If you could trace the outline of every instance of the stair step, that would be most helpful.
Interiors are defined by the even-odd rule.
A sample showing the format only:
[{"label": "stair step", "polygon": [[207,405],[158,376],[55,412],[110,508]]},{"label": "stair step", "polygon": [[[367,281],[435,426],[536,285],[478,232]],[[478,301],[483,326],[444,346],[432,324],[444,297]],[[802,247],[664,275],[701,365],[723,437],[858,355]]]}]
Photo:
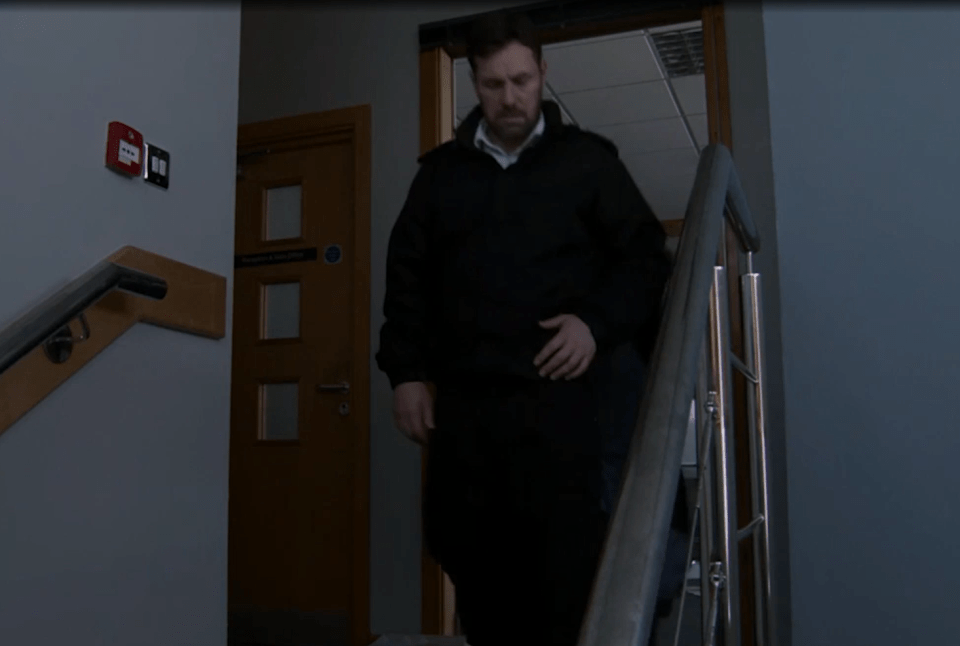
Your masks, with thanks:
[{"label": "stair step", "polygon": [[374,642],[371,646],[467,646],[464,637],[448,637],[424,635],[383,635]]}]

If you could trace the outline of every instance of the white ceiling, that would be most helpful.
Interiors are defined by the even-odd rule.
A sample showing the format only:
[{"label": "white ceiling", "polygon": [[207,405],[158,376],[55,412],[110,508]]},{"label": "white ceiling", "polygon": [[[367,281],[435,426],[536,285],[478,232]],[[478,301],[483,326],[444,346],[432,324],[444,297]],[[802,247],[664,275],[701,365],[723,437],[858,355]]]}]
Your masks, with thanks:
[{"label": "white ceiling", "polygon": [[[545,98],[556,99],[579,126],[610,138],[619,148],[621,158],[654,211],[662,221],[683,218],[698,160],[698,150],[691,138],[701,147],[708,143],[704,75],[666,79],[660,68],[649,33],[699,27],[700,22],[694,22],[543,46],[547,66]],[[457,59],[454,64],[455,78],[455,106],[458,122],[477,104],[466,59]]]}]

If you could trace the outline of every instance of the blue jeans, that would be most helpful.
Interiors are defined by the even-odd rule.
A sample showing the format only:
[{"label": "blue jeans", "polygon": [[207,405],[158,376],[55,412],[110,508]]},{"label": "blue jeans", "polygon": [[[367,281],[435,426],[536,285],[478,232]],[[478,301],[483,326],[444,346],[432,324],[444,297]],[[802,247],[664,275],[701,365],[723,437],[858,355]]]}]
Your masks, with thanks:
[{"label": "blue jeans", "polygon": [[602,436],[602,470],[603,484],[601,504],[604,511],[612,514],[619,494],[622,471],[635,428],[642,390],[645,384],[646,368],[632,344],[624,344],[614,350],[612,354],[605,358],[605,365],[601,366],[596,375],[597,389],[600,407],[599,420]]},{"label": "blue jeans", "polygon": [[[599,419],[602,436],[602,478],[603,482],[601,505],[605,512],[612,514],[619,496],[623,469],[634,432],[646,378],[646,368],[633,344],[624,344],[613,351],[596,373],[598,397],[600,402]],[[680,593],[686,571],[686,555],[690,532],[682,530],[686,525],[686,519],[675,516],[686,516],[685,500],[678,500],[681,505],[676,507],[667,542],[664,565],[658,592],[658,602],[669,608],[670,601]],[[686,496],[681,478],[681,485],[678,489],[678,497]]]}]

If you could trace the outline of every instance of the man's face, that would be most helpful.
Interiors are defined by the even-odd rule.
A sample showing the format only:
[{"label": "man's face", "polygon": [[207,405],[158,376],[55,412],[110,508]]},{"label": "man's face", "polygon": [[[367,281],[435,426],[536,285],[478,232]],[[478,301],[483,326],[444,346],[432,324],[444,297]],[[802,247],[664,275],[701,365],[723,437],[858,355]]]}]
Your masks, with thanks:
[{"label": "man's face", "polygon": [[532,131],[539,118],[546,65],[543,60],[538,64],[532,50],[518,42],[512,42],[486,58],[477,58],[473,81],[483,114],[496,138],[508,146],[519,146]]}]

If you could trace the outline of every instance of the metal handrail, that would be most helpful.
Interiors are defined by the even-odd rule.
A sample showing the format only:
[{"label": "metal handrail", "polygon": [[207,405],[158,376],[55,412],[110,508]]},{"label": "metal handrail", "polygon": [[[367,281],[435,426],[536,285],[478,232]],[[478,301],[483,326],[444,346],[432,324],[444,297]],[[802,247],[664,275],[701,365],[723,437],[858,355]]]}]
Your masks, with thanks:
[{"label": "metal handrail", "polygon": [[713,273],[722,232],[722,213],[727,216],[745,252],[758,251],[759,238],[728,148],[716,143],[703,149],[685,217],[686,223],[670,284],[660,332],[652,360],[652,375],[641,404],[636,429],[624,469],[621,493],[609,530],[580,637],[579,646],[633,646],[644,643],[650,633],[675,496],[684,443],[708,319]]},{"label": "metal handrail", "polygon": [[0,375],[27,354],[56,335],[73,320],[82,316],[83,312],[114,289],[120,289],[144,297],[161,301],[167,294],[167,284],[164,279],[108,261],[102,261],[0,331]]}]

